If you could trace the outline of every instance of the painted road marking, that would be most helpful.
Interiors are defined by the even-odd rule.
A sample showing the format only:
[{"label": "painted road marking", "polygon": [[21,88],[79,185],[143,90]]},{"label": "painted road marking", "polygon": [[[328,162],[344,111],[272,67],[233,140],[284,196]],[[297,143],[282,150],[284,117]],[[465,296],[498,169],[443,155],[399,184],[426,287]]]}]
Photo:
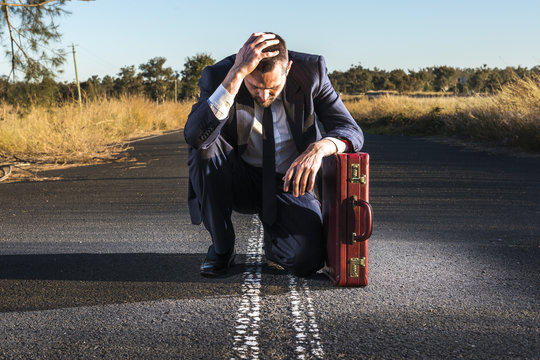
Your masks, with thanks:
[{"label": "painted road marking", "polygon": [[264,234],[262,225],[255,215],[253,218],[253,226],[248,241],[246,267],[243,274],[242,295],[241,302],[237,312],[236,326],[233,346],[234,358],[245,359],[259,359],[260,349],[258,340],[259,336],[260,318],[260,298],[262,271],[263,239]]},{"label": "painted road marking", "polygon": [[[241,302],[237,312],[233,349],[234,354],[232,359],[259,359],[261,352],[259,342],[261,315],[261,298],[262,264],[264,231],[261,223],[255,215],[252,221],[253,226],[248,239],[247,256],[243,278]],[[295,352],[298,359],[324,359],[324,354],[310,290],[306,279],[288,275],[289,281],[289,294],[290,308],[293,319],[293,328],[295,332]]]},{"label": "painted road marking", "polygon": [[295,338],[296,343],[295,352],[298,359],[309,359],[307,358],[323,359],[324,353],[320,340],[320,336],[310,291],[306,279],[302,278],[297,278],[293,275],[289,275],[289,297],[291,305],[291,310],[293,318],[293,327],[296,333]]}]

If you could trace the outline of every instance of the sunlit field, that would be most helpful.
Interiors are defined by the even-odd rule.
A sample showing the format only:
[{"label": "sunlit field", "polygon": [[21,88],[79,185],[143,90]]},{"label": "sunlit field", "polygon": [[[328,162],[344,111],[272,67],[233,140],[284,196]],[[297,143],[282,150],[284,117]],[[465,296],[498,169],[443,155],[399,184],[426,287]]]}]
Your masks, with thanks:
[{"label": "sunlit field", "polygon": [[407,96],[381,96],[370,99],[366,96],[344,97],[345,103],[352,115],[365,130],[388,134],[427,135],[451,135],[469,139],[519,147],[527,150],[540,151],[540,77],[530,79],[518,80],[503,87],[499,93],[491,96],[451,97],[434,97],[418,98]]},{"label": "sunlit field", "polygon": [[[0,163],[16,157],[29,162],[58,163],[90,163],[110,158],[120,150],[122,146],[109,146],[134,138],[183,128],[193,102],[168,102],[159,104],[141,97],[125,97],[120,99],[90,101],[83,104],[82,108],[76,103],[55,107],[43,107],[17,108],[5,105],[0,110]],[[540,150],[540,77],[518,80],[502,88],[499,93],[489,96],[455,97],[420,97],[384,95],[370,99],[366,96],[344,96],[345,104],[365,131],[389,134],[424,135],[447,135],[517,147],[534,151]]]},{"label": "sunlit field", "polygon": [[84,103],[81,109],[76,102],[58,107],[42,107],[36,106],[24,109],[19,109],[8,106],[1,107],[0,134],[0,163],[3,159],[10,159],[14,156],[29,162],[64,163],[90,163],[100,159],[106,159],[119,150],[122,146],[108,146],[141,136],[160,133],[164,131],[183,128],[193,102],[181,102],[176,104],[172,102],[158,104],[141,97],[126,97],[121,99],[101,100]]}]

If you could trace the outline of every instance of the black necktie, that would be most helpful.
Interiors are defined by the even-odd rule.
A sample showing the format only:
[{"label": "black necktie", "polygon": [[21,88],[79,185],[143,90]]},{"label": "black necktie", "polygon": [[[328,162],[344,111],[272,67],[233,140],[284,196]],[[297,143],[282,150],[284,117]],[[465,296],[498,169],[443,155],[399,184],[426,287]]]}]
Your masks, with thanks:
[{"label": "black necktie", "polygon": [[275,222],[277,214],[276,191],[275,158],[275,145],[272,113],[270,107],[264,108],[263,121],[263,156],[262,205],[263,221],[269,225],[271,225]]}]

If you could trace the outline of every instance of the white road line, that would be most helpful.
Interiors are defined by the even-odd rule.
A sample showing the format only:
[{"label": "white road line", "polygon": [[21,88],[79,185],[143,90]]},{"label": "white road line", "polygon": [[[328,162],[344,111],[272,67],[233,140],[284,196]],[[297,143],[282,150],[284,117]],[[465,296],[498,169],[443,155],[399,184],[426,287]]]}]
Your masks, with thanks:
[{"label": "white road line", "polygon": [[258,340],[259,336],[260,318],[260,296],[262,272],[263,239],[264,234],[262,225],[255,215],[253,218],[253,227],[248,242],[246,269],[243,274],[242,294],[241,303],[237,311],[237,315],[233,349],[234,355],[233,359],[258,359],[260,354],[260,349]]},{"label": "white road line", "polygon": [[[264,231],[262,225],[255,215],[252,221],[253,226],[248,241],[247,256],[243,278],[241,302],[237,312],[233,349],[234,354],[232,359],[259,359],[261,352],[259,342],[261,315],[261,298],[262,264]],[[298,359],[324,359],[324,352],[320,340],[321,340],[310,290],[306,279],[289,275],[289,297],[293,321],[292,325],[295,332],[295,352]]]},{"label": "white road line", "polygon": [[306,327],[304,318],[303,313],[303,305],[297,288],[297,284],[296,277],[292,275],[289,275],[289,296],[291,304],[291,310],[293,317],[293,327],[296,333],[295,337],[296,345],[295,352],[298,359],[306,359],[307,342],[306,341]]},{"label": "white road line", "polygon": [[320,341],[321,339],[318,325],[316,320],[316,316],[311,295],[307,282],[307,280],[303,278],[302,281],[302,287],[306,301],[308,324],[308,332],[310,336],[310,342],[311,352],[312,356],[318,359],[322,359],[324,356],[324,352]]},{"label": "white road line", "polygon": [[291,310],[293,317],[293,327],[296,333],[295,337],[296,343],[295,353],[298,359],[305,359],[309,358],[320,359],[324,359],[324,352],[320,340],[320,336],[310,291],[306,279],[297,279],[294,275],[289,275],[289,295],[291,306]]}]

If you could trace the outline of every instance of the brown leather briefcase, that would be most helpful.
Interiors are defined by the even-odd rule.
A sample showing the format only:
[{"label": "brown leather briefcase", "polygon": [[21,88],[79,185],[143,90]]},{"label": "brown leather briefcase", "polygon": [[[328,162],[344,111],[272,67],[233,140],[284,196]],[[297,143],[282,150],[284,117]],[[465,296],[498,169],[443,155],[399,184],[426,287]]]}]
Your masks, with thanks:
[{"label": "brown leather briefcase", "polygon": [[327,255],[325,272],[336,286],[364,286],[368,284],[368,240],[372,231],[372,208],[369,202],[369,153],[346,153],[329,156],[323,159],[322,172],[322,204],[324,231],[327,250]]}]

